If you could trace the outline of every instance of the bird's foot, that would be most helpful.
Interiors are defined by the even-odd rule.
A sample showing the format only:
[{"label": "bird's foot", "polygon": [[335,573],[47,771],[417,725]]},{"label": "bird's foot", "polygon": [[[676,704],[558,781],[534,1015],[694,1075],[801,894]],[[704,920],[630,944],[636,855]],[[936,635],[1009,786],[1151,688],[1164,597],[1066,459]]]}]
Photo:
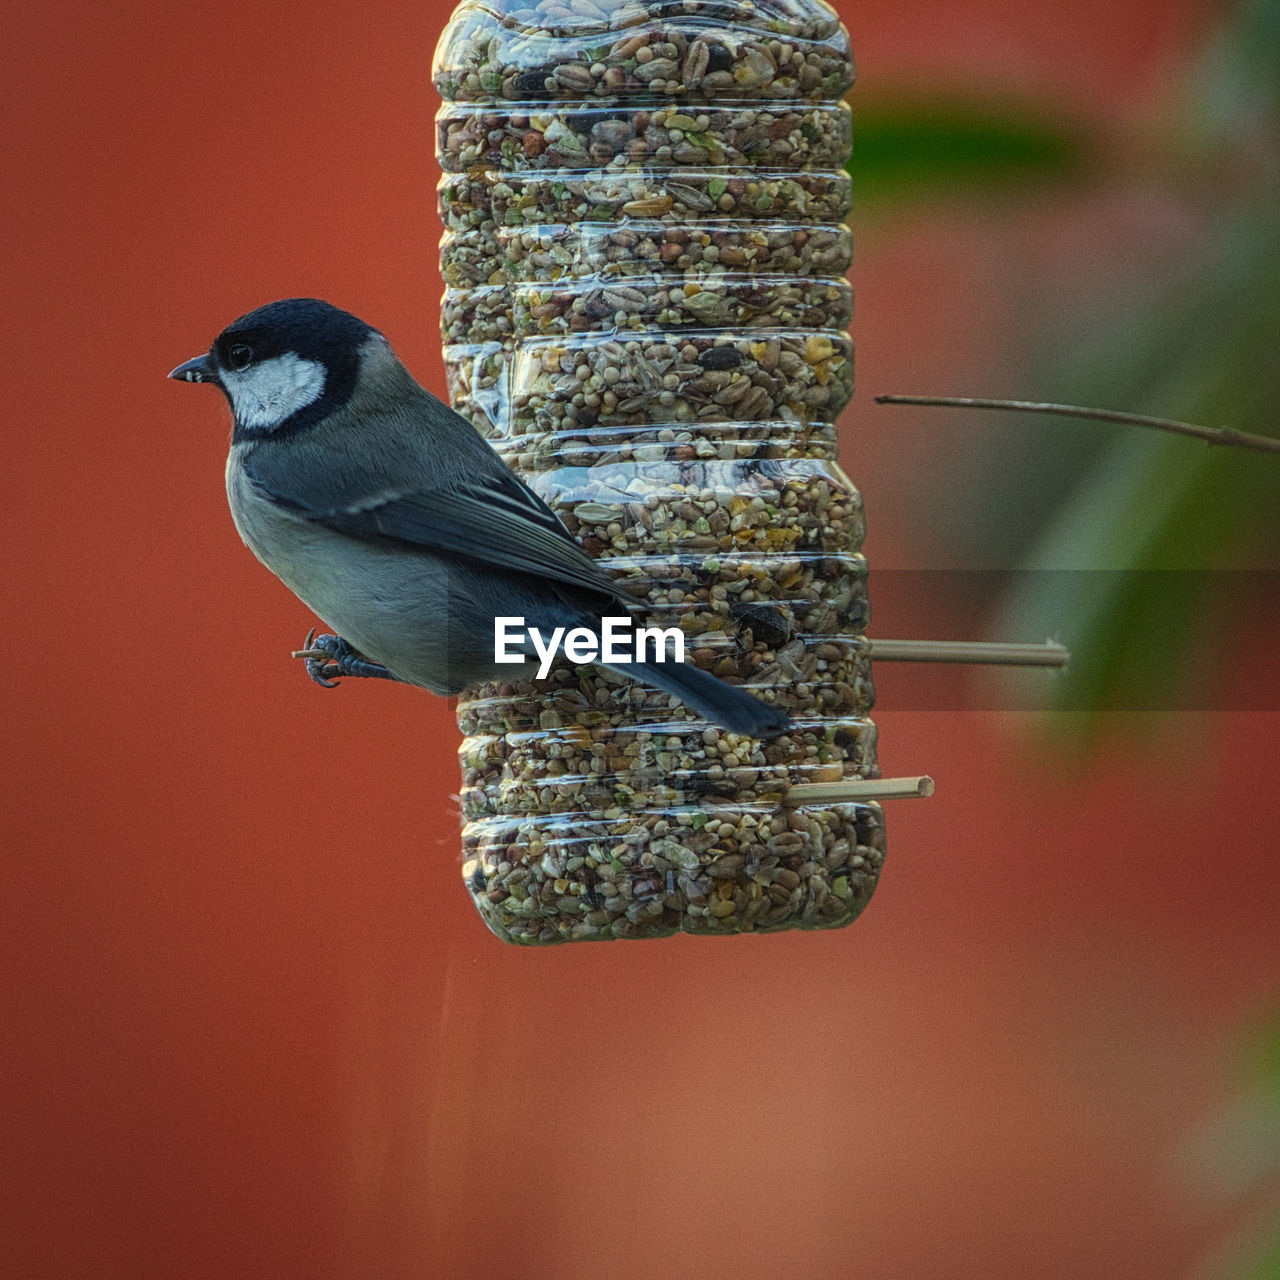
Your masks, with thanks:
[{"label": "bird's foot", "polygon": [[292,657],[304,659],[307,674],[311,680],[325,688],[336,688],[339,678],[346,677],[376,678],[394,680],[399,679],[388,668],[363,657],[343,638],[330,634],[317,635],[313,628],[307,636],[302,650],[293,652]]}]

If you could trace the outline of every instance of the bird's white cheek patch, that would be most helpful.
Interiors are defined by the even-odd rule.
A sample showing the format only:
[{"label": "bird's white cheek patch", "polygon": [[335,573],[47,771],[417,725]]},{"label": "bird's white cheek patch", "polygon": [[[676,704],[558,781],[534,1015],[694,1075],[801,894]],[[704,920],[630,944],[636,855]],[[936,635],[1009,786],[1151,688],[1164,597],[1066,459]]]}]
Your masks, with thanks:
[{"label": "bird's white cheek patch", "polygon": [[295,413],[316,401],[324,391],[326,371],[320,363],[302,358],[290,352],[253,365],[241,371],[226,371],[222,374],[237,422],[246,427],[261,430],[270,430],[279,426]]}]

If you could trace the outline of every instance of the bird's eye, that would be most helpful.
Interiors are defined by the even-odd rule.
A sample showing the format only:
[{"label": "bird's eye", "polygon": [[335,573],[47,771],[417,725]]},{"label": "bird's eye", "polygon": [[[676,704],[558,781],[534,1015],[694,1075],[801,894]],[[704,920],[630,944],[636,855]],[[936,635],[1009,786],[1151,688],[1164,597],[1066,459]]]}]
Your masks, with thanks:
[{"label": "bird's eye", "polygon": [[228,351],[228,363],[230,368],[235,371],[243,370],[253,361],[254,355],[253,349],[248,344],[237,344],[230,347]]}]

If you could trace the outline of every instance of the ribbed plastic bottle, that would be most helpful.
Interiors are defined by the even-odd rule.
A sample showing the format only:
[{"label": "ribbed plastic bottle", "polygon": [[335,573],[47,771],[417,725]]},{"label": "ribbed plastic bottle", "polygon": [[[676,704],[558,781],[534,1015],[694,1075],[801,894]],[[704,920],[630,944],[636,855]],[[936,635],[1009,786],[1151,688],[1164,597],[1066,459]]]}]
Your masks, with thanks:
[{"label": "ribbed plastic bottle", "polygon": [[484,919],[497,936],[521,944],[843,926],[870,900],[884,854],[883,816],[877,804],[784,804],[792,784],[877,776],[870,668],[861,643],[868,618],[862,499],[835,462],[835,420],[851,396],[849,180],[850,114],[842,99],[854,78],[846,31],[822,0],[541,0],[463,0],[438,46],[433,77],[444,104],[438,116],[445,354],[453,402],[639,602],[651,625],[682,627],[692,661],[787,708],[796,730],[766,743],[730,734],[697,718],[672,699],[601,668],[561,662],[544,682],[483,686],[461,699],[464,878]]}]

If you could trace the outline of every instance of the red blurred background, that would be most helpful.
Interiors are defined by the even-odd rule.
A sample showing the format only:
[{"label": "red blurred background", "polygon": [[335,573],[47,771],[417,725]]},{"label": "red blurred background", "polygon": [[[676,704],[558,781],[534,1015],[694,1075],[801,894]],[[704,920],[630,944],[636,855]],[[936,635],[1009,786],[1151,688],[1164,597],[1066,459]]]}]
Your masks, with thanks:
[{"label": "red blurred background", "polygon": [[[1232,1097],[1231,1051],[1240,1030],[1278,1001],[1277,715],[1178,713],[1155,727],[1113,716],[1083,764],[1054,756],[1052,717],[894,711],[887,681],[879,713],[885,773],[933,773],[938,796],[890,810],[890,857],[878,895],[859,924],[841,933],[514,950],[487,934],[460,883],[454,721],[447,703],[401,688],[357,685],[321,695],[288,660],[310,619],[235,539],[221,485],[228,426],[221,398],[164,380],[234,316],[279,295],[322,295],[380,326],[427,385],[441,394],[430,57],[448,9],[431,5],[78,3],[4,4],[5,325],[8,835],[3,1254],[20,1277],[626,1277],[1166,1277],[1192,1273],[1254,1206],[1205,1195],[1184,1157],[1189,1136]],[[1068,288],[1063,236],[1145,237],[1143,211],[1085,190],[1047,204],[916,216],[867,237],[856,264],[860,396],[844,422],[844,465],[868,495],[871,564],[926,567],[945,559],[911,501],[914,475],[937,472],[974,431],[869,406],[873,391],[1004,388],[1029,303]],[[843,2],[865,85],[951,82],[1035,94],[1108,131],[1157,104],[1222,9],[1198,0],[1028,6],[1020,0]],[[934,625],[926,601],[896,631]]]}]

